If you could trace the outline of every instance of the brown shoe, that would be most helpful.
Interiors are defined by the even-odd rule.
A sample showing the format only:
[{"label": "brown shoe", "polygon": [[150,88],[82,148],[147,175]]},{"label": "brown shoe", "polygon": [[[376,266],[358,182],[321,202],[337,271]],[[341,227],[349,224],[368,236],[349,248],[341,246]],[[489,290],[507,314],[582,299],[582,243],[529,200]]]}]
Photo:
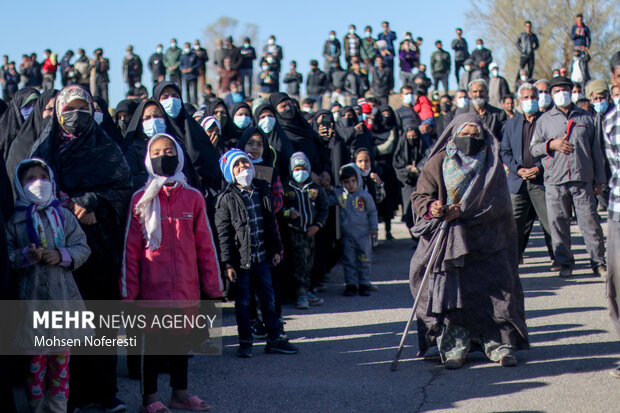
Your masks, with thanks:
[{"label": "brown shoe", "polygon": [[465,358],[459,358],[457,359],[452,359],[446,360],[443,364],[446,369],[459,369],[463,366],[465,362]]}]

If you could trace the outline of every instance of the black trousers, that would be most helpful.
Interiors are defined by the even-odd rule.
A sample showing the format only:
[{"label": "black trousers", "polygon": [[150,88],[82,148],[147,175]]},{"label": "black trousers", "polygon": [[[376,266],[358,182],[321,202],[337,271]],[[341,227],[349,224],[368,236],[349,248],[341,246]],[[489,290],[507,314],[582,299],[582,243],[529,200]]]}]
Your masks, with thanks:
[{"label": "black trousers", "polygon": [[528,78],[532,78],[534,71],[535,61],[535,57],[534,53],[530,53],[532,54],[526,56],[522,55],[520,58],[520,61],[519,68],[522,69],[527,67],[528,74]]},{"label": "black trousers", "polygon": [[449,88],[448,83],[449,73],[445,73],[435,72],[432,74],[434,81],[434,91],[438,91],[439,82],[443,83],[444,90],[447,94],[449,92]]},{"label": "black trousers", "polygon": [[[188,355],[166,355],[142,354],[142,371],[141,390],[143,395],[155,394],[157,391],[158,374],[165,362],[169,368],[170,374],[170,385],[173,390],[185,390],[188,386]],[[162,333],[158,333],[153,332],[143,334],[144,345],[147,349],[147,353],[157,352],[158,338]],[[179,336],[178,340],[185,340],[185,336]]]},{"label": "black trousers", "polygon": [[464,61],[466,60],[455,60],[455,74],[457,82],[458,85],[460,78],[459,72],[464,66]]}]

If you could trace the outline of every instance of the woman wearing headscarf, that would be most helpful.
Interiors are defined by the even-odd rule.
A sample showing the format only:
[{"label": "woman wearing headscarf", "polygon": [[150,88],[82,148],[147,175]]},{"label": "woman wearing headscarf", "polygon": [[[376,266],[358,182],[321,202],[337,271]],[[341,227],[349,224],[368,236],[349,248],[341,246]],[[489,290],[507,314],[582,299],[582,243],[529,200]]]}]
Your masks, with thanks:
[{"label": "woman wearing headscarf", "polygon": [[[353,107],[349,106],[345,106],[340,111],[339,119],[336,123],[336,129],[339,134],[344,140],[351,154],[361,148],[366,148],[370,149],[374,147],[373,142],[373,138],[370,132],[364,124],[363,121],[360,121]],[[371,154],[373,158],[374,160],[374,154]]]},{"label": "woman wearing headscarf", "polygon": [[175,83],[168,81],[156,83],[153,89],[153,99],[161,104],[165,112],[166,116],[170,118],[167,124],[171,127],[167,132],[175,137],[185,150],[196,172],[200,178],[203,189],[212,188],[219,190],[221,183],[221,172],[219,168],[219,156],[216,148],[212,145],[201,126],[190,116],[184,108],[179,87]]},{"label": "woman wearing headscarf", "polygon": [[232,148],[226,143],[224,138],[222,135],[222,128],[220,123],[215,116],[206,116],[201,120],[200,124],[203,129],[206,133],[209,139],[212,144],[216,149],[220,155],[220,156]]},{"label": "woman wearing headscarf", "polygon": [[59,91],[54,89],[43,92],[37,100],[31,113],[25,122],[11,145],[6,163],[8,173],[11,181],[18,164],[29,157],[33,146],[47,123],[51,121],[56,97]]},{"label": "woman wearing headscarf", "polygon": [[403,206],[403,215],[402,220],[407,224],[407,228],[411,228],[414,223],[411,200],[411,195],[414,190],[419,176],[427,159],[430,149],[421,138],[420,134],[415,123],[409,122],[402,127],[406,134],[400,137],[395,151],[393,157],[393,166],[396,175],[402,186],[401,190]]},{"label": "woman wearing headscarf", "polygon": [[33,110],[39,95],[39,91],[31,87],[26,87],[17,91],[14,97],[11,101],[7,110],[0,119],[0,153],[5,161],[8,159],[9,151],[12,144],[25,122]]},{"label": "woman wearing headscarf", "polygon": [[[320,289],[320,284],[327,279],[332,268],[339,262],[342,252],[341,245],[337,242],[340,238],[340,232],[338,206],[330,206],[327,220],[324,227],[316,234],[314,262],[312,273],[312,284]],[[332,112],[321,108],[315,115],[312,121],[312,126],[321,139],[323,149],[328,155],[331,165],[331,186],[339,185],[339,171],[342,166],[351,162],[351,155],[343,139],[337,132]]]},{"label": "woman wearing headscarf", "polygon": [[219,121],[221,132],[221,137],[224,145],[228,147],[235,147],[231,142],[236,143],[235,138],[236,133],[235,132],[233,123],[228,108],[223,99],[219,98],[214,98],[207,106],[205,112],[205,116],[213,116]]},{"label": "woman wearing headscarf", "polygon": [[[418,181],[412,200],[415,214],[420,218],[414,229],[421,239],[412,259],[410,270],[410,282],[412,294],[417,295],[426,267],[431,265],[428,285],[422,289],[417,315],[420,354],[424,354],[429,346],[437,344],[445,368],[461,368],[472,345],[479,346],[491,360],[505,366],[515,366],[517,362],[515,350],[530,348],[525,320],[524,299],[518,271],[516,230],[504,168],[499,155],[499,144],[481,118],[473,113],[455,117],[434,147]],[[429,264],[431,252],[441,231],[445,234],[437,245],[437,259]],[[437,229],[444,221],[448,227],[442,231]]]},{"label": "woman wearing headscarf", "polygon": [[384,184],[386,196],[381,203],[377,205],[379,216],[383,221],[385,225],[386,239],[390,240],[393,239],[391,232],[391,221],[394,217],[401,199],[399,182],[392,163],[395,150],[398,142],[395,113],[389,105],[380,106],[374,119],[372,133],[375,146],[375,164],[378,170],[380,177]]},{"label": "woman wearing headscarf", "polygon": [[126,99],[120,101],[117,105],[115,109],[114,116],[114,121],[123,136],[125,136],[129,123],[134,113],[138,106],[138,102],[133,99]]},{"label": "woman wearing headscarf", "polygon": [[120,130],[114,122],[112,118],[109,113],[108,106],[107,102],[100,96],[93,97],[94,110],[95,108],[94,118],[95,122],[99,124],[113,141],[122,148],[123,140],[123,135]]},{"label": "woman wearing headscarf", "polygon": [[[61,90],[56,99],[52,120],[46,125],[33,149],[33,156],[43,159],[56,174],[57,189],[67,195],[60,198],[61,202],[76,215],[85,233],[92,253],[84,265],[73,273],[84,300],[115,300],[119,298],[118,281],[121,266],[124,222],[126,218],[132,188],[130,171],[119,147],[94,120],[94,110],[91,95],[80,86],[72,85]],[[70,377],[72,393],[69,404],[78,407],[92,402],[102,403],[107,409],[123,404],[116,399],[116,355],[91,357],[81,356],[72,358]],[[110,336],[116,332],[98,330],[98,334]]]},{"label": "woman wearing headscarf", "polygon": [[[148,173],[144,164],[148,140],[158,133],[167,133],[167,131],[172,129],[170,125],[170,120],[165,114],[164,110],[160,104],[151,98],[140,103],[133,116],[128,126],[125,138],[125,145],[124,155],[132,175],[132,187],[134,192],[143,187],[148,178]],[[185,162],[183,172],[190,185],[196,188],[200,188],[200,181],[192,165]]]},{"label": "woman wearing headscarf", "polygon": [[230,116],[232,120],[232,132],[233,136],[229,137],[228,142],[231,147],[239,147],[238,143],[245,130],[251,125],[252,121],[252,114],[250,106],[244,102],[238,102],[233,105],[230,111]]},{"label": "woman wearing headscarf", "polygon": [[326,184],[331,179],[330,175],[331,168],[328,157],[322,149],[321,141],[317,134],[303,117],[292,99],[285,93],[277,92],[270,96],[269,101],[276,111],[275,115],[291,143],[294,150],[303,152],[308,158],[310,162],[314,181],[317,174]]},{"label": "woman wearing headscarf", "polygon": [[275,152],[275,164],[279,169],[282,182],[287,182],[289,175],[289,160],[294,152],[293,146],[286,133],[277,120],[275,108],[267,102],[257,106],[254,112],[252,126],[260,128],[265,135],[269,145]]}]

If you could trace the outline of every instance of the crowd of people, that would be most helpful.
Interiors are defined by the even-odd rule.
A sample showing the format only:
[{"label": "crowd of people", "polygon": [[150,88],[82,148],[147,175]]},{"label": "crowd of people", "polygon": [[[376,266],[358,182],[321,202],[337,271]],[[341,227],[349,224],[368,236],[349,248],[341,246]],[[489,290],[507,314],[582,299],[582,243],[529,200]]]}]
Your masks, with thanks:
[{"label": "crowd of people", "polygon": [[[19,69],[6,56],[0,77],[6,102],[0,101],[0,141],[2,190],[2,274],[2,298],[71,300],[234,300],[238,332],[238,357],[251,358],[254,340],[266,339],[266,353],[295,354],[298,350],[285,333],[283,314],[288,303],[304,311],[324,303],[321,295],[335,265],[342,262],[345,282],[343,296],[368,296],[379,290],[372,282],[372,248],[378,244],[378,223],[384,224],[386,242],[392,241],[392,221],[400,208],[415,248],[410,275],[412,293],[424,288],[417,315],[421,352],[436,344],[446,368],[461,368],[471,348],[480,347],[491,360],[505,366],[517,365],[515,351],[529,347],[519,269],[534,221],[542,224],[552,269],[565,278],[571,277],[575,261],[571,248],[570,222],[574,215],[584,238],[594,274],[607,278],[612,316],[618,328],[619,262],[620,182],[619,121],[620,51],[611,57],[612,88],[601,79],[591,80],[588,69],[590,32],[579,15],[571,33],[575,53],[568,73],[563,67],[550,79],[532,80],[538,39],[529,20],[517,41],[521,67],[512,90],[480,38],[471,54],[461,29],[452,43],[454,62],[439,40],[430,59],[431,81],[419,53],[423,39],[407,32],[396,53],[396,34],[385,21],[376,40],[369,25],[361,38],[352,24],[342,44],[333,30],[323,48],[323,70],[315,59],[306,78],[306,97],[300,101],[302,78],[293,61],[283,79],[288,94],[279,91],[283,54],[273,35],[264,46],[256,79],[252,68],[258,55],[247,37],[240,48],[229,38],[217,41],[214,57],[220,75],[216,90],[206,83],[207,51],[196,41],[179,48],[174,38],[165,53],[161,44],[147,62],[154,81],[151,97],[142,82],[143,64],[130,45],[123,61],[123,77],[129,87],[128,98],[108,107],[109,61],[98,48],[92,60],[79,48],[76,62],[69,50],[61,60],[47,49],[42,66],[35,55],[25,55]],[[116,396],[116,356],[74,356],[65,348],[30,358],[25,386],[33,412],[65,412],[95,402],[112,412],[126,408]],[[208,411],[208,403],[188,392],[188,356],[144,356],[141,362],[130,361],[129,372],[142,380],[143,412],[164,413],[170,410],[157,398],[157,376],[163,364],[169,369],[173,395],[169,407]],[[402,86],[394,109],[394,68],[398,55]],[[609,211],[607,260],[599,211]],[[459,88],[450,96],[448,77],[453,67]],[[161,333],[147,332],[144,346],[155,346]],[[438,243],[441,222],[449,223],[445,243]],[[52,88],[59,65],[63,89]],[[58,285],[46,282],[51,273],[67,281]],[[431,267],[430,287],[423,287],[426,268]],[[430,264],[431,251],[438,249],[441,259]]]}]

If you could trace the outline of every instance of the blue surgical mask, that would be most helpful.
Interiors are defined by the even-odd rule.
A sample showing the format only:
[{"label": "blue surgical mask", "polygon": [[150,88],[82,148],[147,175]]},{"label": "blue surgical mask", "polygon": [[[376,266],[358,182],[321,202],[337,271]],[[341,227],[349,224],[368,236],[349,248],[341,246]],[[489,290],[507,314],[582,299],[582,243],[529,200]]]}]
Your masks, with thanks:
[{"label": "blue surgical mask", "polygon": [[151,118],[143,122],[142,126],[144,134],[149,138],[150,138],[159,133],[166,133],[166,124],[164,118]]},{"label": "blue surgical mask", "polygon": [[252,159],[251,162],[254,164],[261,164],[259,163],[263,162],[263,158],[261,157],[260,157],[256,159]]},{"label": "blue surgical mask", "polygon": [[413,100],[413,95],[411,94],[407,94],[403,96],[403,103],[406,105],[411,105]]},{"label": "blue surgical mask", "polygon": [[97,124],[101,124],[103,122],[103,118],[104,116],[102,112],[95,112],[93,115],[94,120]]},{"label": "blue surgical mask", "polygon": [[294,180],[298,183],[302,183],[306,181],[309,177],[310,175],[308,171],[306,170],[296,170],[298,171],[293,171],[292,175]]},{"label": "blue surgical mask", "polygon": [[538,112],[538,101],[533,99],[529,99],[531,100],[523,100],[521,103],[521,107],[524,113],[530,115],[532,115]]},{"label": "blue surgical mask", "polygon": [[29,116],[34,108],[34,106],[30,106],[22,108],[21,107],[20,112],[21,114],[25,121]]},{"label": "blue surgical mask", "polygon": [[245,115],[241,115],[239,116],[234,116],[234,123],[238,128],[243,129],[250,125],[251,121],[250,117]]},{"label": "blue surgical mask", "polygon": [[180,112],[182,107],[182,103],[181,99],[174,97],[170,97],[160,102],[162,105],[166,113],[172,118],[177,118]]},{"label": "blue surgical mask", "polygon": [[269,117],[262,118],[258,123],[258,125],[263,132],[265,133],[269,133],[273,130],[275,126],[276,120],[274,117],[268,116]]},{"label": "blue surgical mask", "polygon": [[604,113],[607,111],[608,107],[609,106],[608,101],[604,100],[605,101],[595,102],[594,105],[593,105],[596,112],[600,114],[600,113]]}]

